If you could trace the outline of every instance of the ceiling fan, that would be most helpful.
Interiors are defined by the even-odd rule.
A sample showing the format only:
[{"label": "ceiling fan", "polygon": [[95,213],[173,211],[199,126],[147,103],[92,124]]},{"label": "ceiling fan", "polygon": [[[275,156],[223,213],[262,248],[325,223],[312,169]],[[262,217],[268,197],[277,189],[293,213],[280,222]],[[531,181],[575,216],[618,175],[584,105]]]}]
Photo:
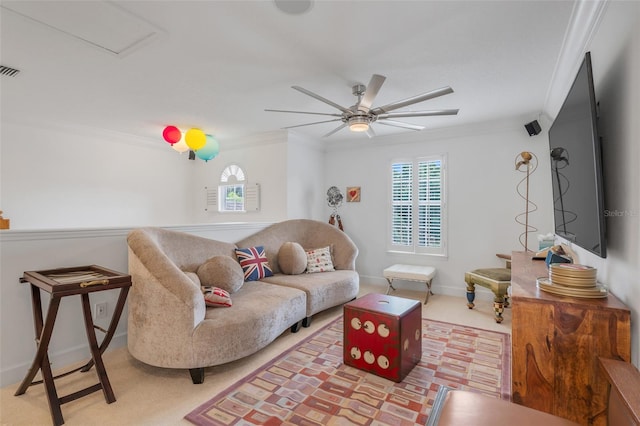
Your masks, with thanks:
[{"label": "ceiling fan", "polygon": [[448,115],[457,115],[459,109],[446,109],[422,111],[390,112],[404,107],[448,94],[453,93],[453,89],[448,86],[379,107],[372,108],[373,102],[386,78],[381,75],[373,74],[367,87],[361,84],[354,85],[352,93],[358,98],[356,104],[350,107],[343,107],[319,95],[299,86],[291,86],[295,90],[312,97],[337,109],[341,113],[327,113],[269,109],[265,109],[265,111],[329,116],[338,118],[321,121],[285,127],[287,129],[337,121],[342,121],[341,125],[323,136],[327,137],[348,126],[351,131],[360,132],[366,132],[369,137],[376,135],[370,125],[375,122],[380,124],[414,130],[424,130],[423,126],[406,123],[394,120],[396,118],[418,117]]}]

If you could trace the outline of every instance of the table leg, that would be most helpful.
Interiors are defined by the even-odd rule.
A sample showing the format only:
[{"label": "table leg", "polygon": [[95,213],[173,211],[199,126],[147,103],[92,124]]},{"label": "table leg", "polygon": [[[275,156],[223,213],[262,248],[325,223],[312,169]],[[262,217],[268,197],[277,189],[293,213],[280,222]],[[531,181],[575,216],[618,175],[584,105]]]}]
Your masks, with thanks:
[{"label": "table leg", "polygon": [[[119,297],[113,314],[111,320],[108,330],[99,347],[100,354],[103,354],[110,343],[114,335],[122,313],[123,312],[129,289],[129,287],[123,287],[120,291]],[[88,361],[86,365],[82,367],[80,371],[85,372],[89,371],[93,367],[94,363],[93,358]]]},{"label": "table leg", "polygon": [[393,286],[392,281],[393,283],[393,278],[386,278],[388,282],[388,286],[386,294],[388,295],[390,291],[391,290],[396,291],[396,288]]},{"label": "table leg", "polygon": [[34,324],[38,346],[37,351],[31,366],[21,384],[14,394],[16,396],[24,394],[33,381],[33,379],[39,370],[41,370],[51,414],[54,425],[62,425],[64,422],[56,389],[47,352],[61,299],[60,297],[52,297],[49,305],[45,322],[43,323],[42,309],[40,291],[38,287],[31,285],[32,297],[32,306],[34,318]]},{"label": "table leg", "polygon": [[503,316],[502,316],[504,309],[504,297],[496,295],[494,299],[494,303],[495,319],[496,323],[502,323],[503,321]]},{"label": "table leg", "polygon": [[467,304],[468,308],[472,310],[475,305],[474,303],[475,297],[475,284],[473,283],[467,283],[467,292],[466,294],[468,303]]},{"label": "table leg", "polygon": [[430,295],[434,295],[433,294],[431,290],[432,280],[427,280],[426,283],[427,291],[426,289],[426,294],[425,298],[424,305],[426,305],[429,299]]},{"label": "table leg", "polygon": [[84,316],[86,333],[88,339],[93,361],[96,367],[96,372],[98,376],[106,402],[109,403],[115,402],[115,397],[108,378],[103,362],[100,349],[98,346],[92,316],[90,305],[89,296],[87,293],[81,294],[82,301],[82,305]]}]

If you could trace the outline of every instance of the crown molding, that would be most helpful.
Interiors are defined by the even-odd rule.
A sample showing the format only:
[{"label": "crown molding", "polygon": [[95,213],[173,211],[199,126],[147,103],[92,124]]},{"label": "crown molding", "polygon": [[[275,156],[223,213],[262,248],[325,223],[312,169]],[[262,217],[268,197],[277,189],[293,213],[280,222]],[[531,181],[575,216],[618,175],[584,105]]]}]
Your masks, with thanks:
[{"label": "crown molding", "polygon": [[577,73],[580,66],[598,28],[608,4],[608,0],[578,0],[574,5],[550,84],[547,92],[542,112],[553,120],[560,109]]}]

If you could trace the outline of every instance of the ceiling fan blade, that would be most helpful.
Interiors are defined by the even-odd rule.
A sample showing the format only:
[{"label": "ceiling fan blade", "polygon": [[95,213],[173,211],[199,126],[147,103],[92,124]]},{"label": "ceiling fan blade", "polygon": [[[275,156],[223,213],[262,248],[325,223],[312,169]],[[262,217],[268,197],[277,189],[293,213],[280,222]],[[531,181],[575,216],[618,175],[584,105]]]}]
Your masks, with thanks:
[{"label": "ceiling fan blade", "polygon": [[390,126],[403,128],[413,130],[421,130],[425,129],[425,127],[417,125],[390,120],[385,119],[383,120],[379,120],[375,123]]},{"label": "ceiling fan blade", "polygon": [[444,109],[440,110],[421,111],[409,112],[395,112],[379,114],[378,119],[394,118],[409,117],[417,117],[434,116],[457,115],[460,109]]},{"label": "ceiling fan blade", "polygon": [[317,122],[309,123],[298,125],[283,127],[283,129],[289,129],[294,128],[301,127],[318,124],[326,123],[330,122],[341,121],[341,119],[334,119],[332,120],[321,121]]},{"label": "ceiling fan blade", "polygon": [[292,86],[292,88],[314,98],[331,106],[345,113],[351,114],[353,112],[348,109],[333,102],[327,99],[308,90],[298,86]]},{"label": "ceiling fan blade", "polygon": [[266,109],[263,111],[272,112],[293,113],[302,114],[323,115],[327,116],[342,117],[342,115],[341,114],[333,113],[329,113],[309,112],[302,111],[282,110],[270,109]]},{"label": "ceiling fan blade", "polygon": [[369,126],[369,127],[366,132],[366,133],[369,138],[372,138],[377,135],[376,134],[371,126]]},{"label": "ceiling fan blade", "polygon": [[368,85],[366,87],[364,95],[358,105],[356,109],[360,111],[368,112],[370,109],[373,102],[386,78],[381,75],[373,74]]},{"label": "ceiling fan blade", "polygon": [[453,89],[448,86],[428,92],[409,98],[399,101],[388,104],[380,107],[374,108],[371,112],[376,115],[389,112],[393,110],[434,98],[448,94],[453,93]]},{"label": "ceiling fan blade", "polygon": [[335,129],[324,135],[323,136],[323,137],[327,137],[330,136],[335,133],[347,126],[347,123],[343,123],[343,124]]}]

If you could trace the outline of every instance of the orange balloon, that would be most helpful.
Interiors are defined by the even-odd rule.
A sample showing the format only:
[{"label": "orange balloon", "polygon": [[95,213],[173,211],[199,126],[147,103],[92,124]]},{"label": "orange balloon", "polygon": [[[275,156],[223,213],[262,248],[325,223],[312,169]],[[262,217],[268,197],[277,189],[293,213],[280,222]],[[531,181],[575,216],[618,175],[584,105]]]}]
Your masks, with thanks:
[{"label": "orange balloon", "polygon": [[206,142],[206,136],[202,130],[196,128],[192,128],[187,131],[185,135],[185,142],[192,150],[196,151],[201,148],[205,146]]}]

